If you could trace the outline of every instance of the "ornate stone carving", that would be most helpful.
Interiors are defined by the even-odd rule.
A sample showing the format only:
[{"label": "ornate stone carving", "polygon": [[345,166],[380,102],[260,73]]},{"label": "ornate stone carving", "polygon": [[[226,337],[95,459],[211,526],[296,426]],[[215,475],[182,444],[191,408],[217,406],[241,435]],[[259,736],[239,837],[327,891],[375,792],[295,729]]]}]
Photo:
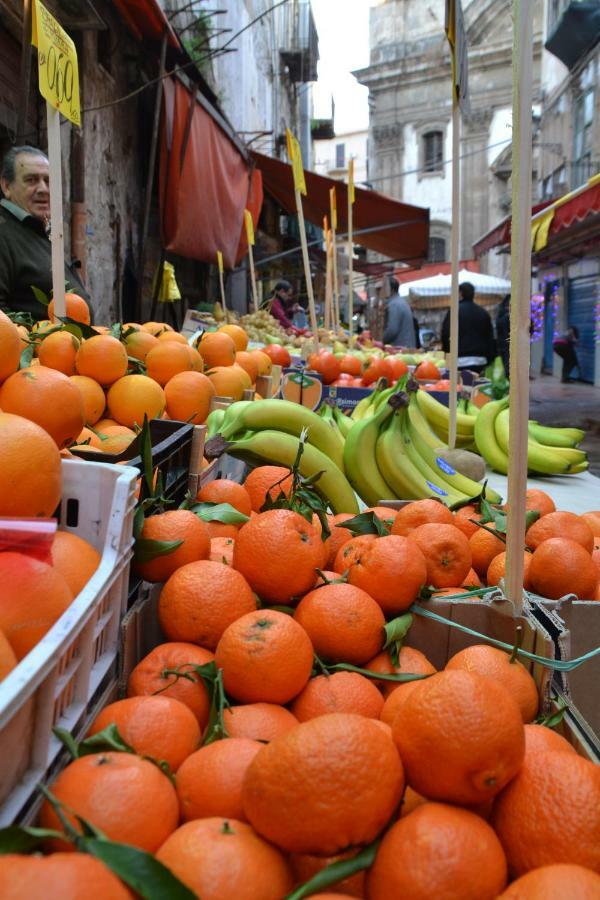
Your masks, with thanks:
[{"label": "ornate stone carving", "polygon": [[493,116],[494,110],[491,108],[480,108],[472,110],[463,117],[463,124],[467,134],[473,134],[488,133]]},{"label": "ornate stone carving", "polygon": [[375,143],[385,146],[396,146],[402,143],[403,135],[403,126],[399,123],[379,125],[373,127],[372,132]]}]

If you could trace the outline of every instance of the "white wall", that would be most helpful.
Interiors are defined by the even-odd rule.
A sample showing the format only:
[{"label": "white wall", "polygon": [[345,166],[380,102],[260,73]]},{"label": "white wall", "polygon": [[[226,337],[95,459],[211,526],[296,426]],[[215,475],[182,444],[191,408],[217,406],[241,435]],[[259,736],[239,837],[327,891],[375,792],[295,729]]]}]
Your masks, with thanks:
[{"label": "white wall", "polygon": [[348,159],[354,158],[354,167],[355,183],[359,184],[367,181],[367,156],[368,130],[337,134],[333,139],[315,141],[313,154],[314,162],[313,168],[318,174],[335,177],[346,177],[345,171],[336,170],[335,159],[336,145],[345,143],[345,169],[347,170]]},{"label": "white wall", "polygon": [[488,165],[491,166],[496,158],[503,152],[512,140],[512,109],[509,107],[494,110],[494,112],[489,133]]},{"label": "white wall", "polygon": [[[404,143],[405,149],[403,170],[412,173],[404,176],[403,183],[403,202],[423,207],[430,207],[430,220],[440,220],[450,223],[452,199],[451,188],[451,165],[444,166],[443,175],[426,175],[420,177],[415,171],[419,166],[419,155],[418,136],[414,126],[409,124],[404,127]],[[445,132],[444,159],[450,159],[452,155],[452,137],[450,124]]]}]

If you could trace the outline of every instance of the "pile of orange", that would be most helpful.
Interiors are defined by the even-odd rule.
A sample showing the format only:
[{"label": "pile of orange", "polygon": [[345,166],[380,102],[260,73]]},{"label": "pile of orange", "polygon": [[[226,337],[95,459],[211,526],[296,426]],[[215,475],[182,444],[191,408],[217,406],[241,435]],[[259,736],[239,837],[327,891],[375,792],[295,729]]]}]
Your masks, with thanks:
[{"label": "pile of orange", "polygon": [[[316,898],[357,897],[379,900],[400,897],[478,900],[556,896],[600,897],[600,769],[580,756],[560,734],[534,722],[540,703],[536,683],[527,667],[497,648],[477,643],[453,654],[440,672],[407,638],[396,660],[385,644],[385,623],[408,607],[426,583],[456,591],[498,557],[495,534],[479,546],[464,514],[455,516],[433,501],[415,501],[396,514],[384,511],[393,532],[385,537],[340,535],[340,517],[331,517],[332,536],[323,542],[320,526],[287,509],[259,512],[266,496],[286,471],[264,466],[253,471],[243,486],[223,479],[201,489],[200,501],[232,504],[249,519],[226,536],[212,536],[209,526],[186,509],[155,515],[146,521],[148,538],[182,541],[173,552],[155,559],[146,575],[159,583],[158,617],[165,639],[130,672],[126,697],[105,707],[90,728],[93,735],[114,724],[132,753],[108,750],[76,759],[59,774],[51,788],[75,828],[81,815],[109,837],[152,853],[202,900],[241,896],[250,900],[283,900],[294,888],[337,860],[350,859],[378,838],[382,838],[370,867],[311,895]],[[549,509],[527,536],[536,553],[550,541],[571,540],[592,560],[585,528],[595,525],[595,513],[572,524],[571,537],[556,538],[554,512]],[[60,828],[56,813],[46,800],[39,821],[44,828]],[[0,888],[15,870],[15,858],[0,857]],[[214,693],[227,701],[215,720],[209,680],[220,673]],[[68,845],[55,838],[47,844],[58,867]],[[27,885],[42,877],[39,865],[21,869]],[[395,673],[415,679],[392,682],[384,678]]]}]

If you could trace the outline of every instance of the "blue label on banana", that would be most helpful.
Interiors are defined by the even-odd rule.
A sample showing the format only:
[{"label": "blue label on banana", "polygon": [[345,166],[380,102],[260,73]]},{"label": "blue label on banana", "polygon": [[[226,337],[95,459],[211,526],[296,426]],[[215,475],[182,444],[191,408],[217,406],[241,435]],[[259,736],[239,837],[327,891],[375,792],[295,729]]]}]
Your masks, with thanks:
[{"label": "blue label on banana", "polygon": [[440,457],[436,457],[436,463],[439,469],[447,474],[451,476],[456,474],[456,472],[450,464],[444,459]]},{"label": "blue label on banana", "polygon": [[431,490],[440,496],[447,497],[448,493],[437,485],[434,484],[427,480],[426,483]]}]

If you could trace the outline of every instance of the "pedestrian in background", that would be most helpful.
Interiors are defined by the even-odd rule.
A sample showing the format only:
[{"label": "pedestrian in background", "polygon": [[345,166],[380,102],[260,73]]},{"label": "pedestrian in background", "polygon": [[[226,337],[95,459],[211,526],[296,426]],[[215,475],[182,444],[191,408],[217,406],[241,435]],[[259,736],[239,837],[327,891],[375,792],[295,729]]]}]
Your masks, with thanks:
[{"label": "pedestrian in background", "polygon": [[383,339],[384,344],[414,349],[416,345],[415,329],[411,309],[406,299],[399,295],[399,283],[395,278],[389,277],[391,293],[386,302],[385,315],[385,325]]},{"label": "pedestrian in background", "polygon": [[577,380],[569,377],[571,372],[579,365],[575,347],[579,338],[579,333],[576,326],[569,326],[567,332],[556,339],[553,343],[553,350],[563,361],[561,383],[569,383]]},{"label": "pedestrian in background", "polygon": [[[491,318],[488,312],[474,301],[475,290],[473,284],[469,282],[464,282],[459,285],[459,303],[458,368],[471,370],[481,374],[488,363],[492,362],[495,356],[495,343]],[[447,354],[450,350],[450,313],[448,309],[442,325],[442,347]]]}]

